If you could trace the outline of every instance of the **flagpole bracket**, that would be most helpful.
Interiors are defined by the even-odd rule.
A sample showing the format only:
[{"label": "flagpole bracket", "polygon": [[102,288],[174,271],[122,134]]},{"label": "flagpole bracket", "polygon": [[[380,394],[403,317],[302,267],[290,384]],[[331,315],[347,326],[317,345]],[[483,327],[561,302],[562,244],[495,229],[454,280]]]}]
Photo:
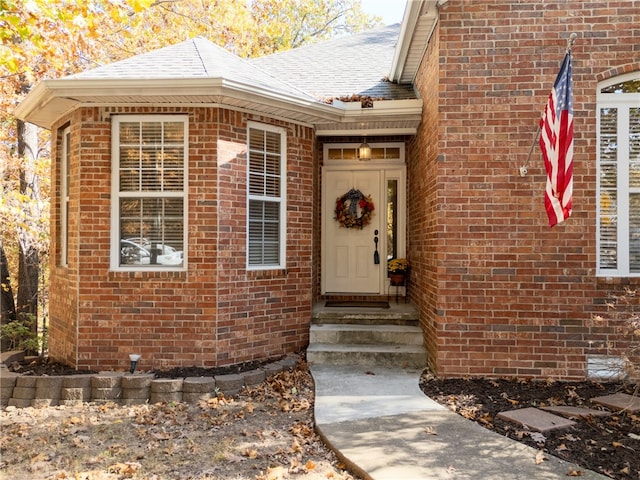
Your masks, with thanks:
[{"label": "flagpole bracket", "polygon": [[526,166],[521,166],[519,169],[520,176],[525,178],[528,172],[528,171]]},{"label": "flagpole bracket", "polygon": [[578,36],[576,32],[572,33],[571,34],[567,42],[566,52],[570,52],[573,45]]}]

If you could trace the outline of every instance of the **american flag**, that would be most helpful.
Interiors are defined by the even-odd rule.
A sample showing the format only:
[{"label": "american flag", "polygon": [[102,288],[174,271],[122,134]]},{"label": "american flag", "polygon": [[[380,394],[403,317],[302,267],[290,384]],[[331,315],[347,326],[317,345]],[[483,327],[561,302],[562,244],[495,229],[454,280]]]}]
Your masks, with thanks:
[{"label": "american flag", "polygon": [[572,208],[573,174],[573,96],[571,51],[569,49],[566,54],[549,97],[547,105],[541,117],[540,122],[541,135],[539,141],[547,174],[547,178],[544,201],[551,227],[566,220],[571,214]]}]

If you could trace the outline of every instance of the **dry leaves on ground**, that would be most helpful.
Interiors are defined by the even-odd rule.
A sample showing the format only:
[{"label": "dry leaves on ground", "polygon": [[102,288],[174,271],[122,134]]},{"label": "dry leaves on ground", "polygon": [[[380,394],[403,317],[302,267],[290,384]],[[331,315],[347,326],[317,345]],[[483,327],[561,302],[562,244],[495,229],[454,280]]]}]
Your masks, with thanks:
[{"label": "dry leaves on ground", "polygon": [[422,377],[421,388],[428,396],[464,417],[500,434],[529,445],[539,451],[533,460],[538,464],[546,461],[548,455],[553,455],[581,467],[567,471],[566,476],[582,476],[586,468],[619,480],[640,479],[640,416],[627,412],[613,412],[610,416],[575,419],[576,426],[540,433],[495,418],[499,412],[529,407],[539,408],[562,405],[594,408],[591,398],[618,392],[637,393],[635,385],[616,383],[531,381],[479,379],[439,379],[427,374]]},{"label": "dry leaves on ground", "polygon": [[262,384],[233,398],[218,397],[192,405],[182,403],[130,406],[122,406],[114,404],[87,404],[75,407],[57,407],[16,409],[8,408],[0,413],[0,454],[0,477],[5,478],[23,478],[49,480],[120,480],[124,479],[153,480],[273,480],[302,478],[310,480],[354,480],[331,451],[327,449],[313,430],[313,384],[305,364],[301,364],[298,368],[275,375]]}]

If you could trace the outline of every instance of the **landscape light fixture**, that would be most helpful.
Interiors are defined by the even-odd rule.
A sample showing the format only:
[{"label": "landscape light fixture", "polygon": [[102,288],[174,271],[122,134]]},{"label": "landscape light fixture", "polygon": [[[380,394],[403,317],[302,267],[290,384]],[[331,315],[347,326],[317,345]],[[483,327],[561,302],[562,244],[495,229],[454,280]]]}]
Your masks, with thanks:
[{"label": "landscape light fixture", "polygon": [[137,354],[131,354],[129,355],[130,361],[130,373],[133,374],[135,370],[137,362],[141,357],[141,355]]}]

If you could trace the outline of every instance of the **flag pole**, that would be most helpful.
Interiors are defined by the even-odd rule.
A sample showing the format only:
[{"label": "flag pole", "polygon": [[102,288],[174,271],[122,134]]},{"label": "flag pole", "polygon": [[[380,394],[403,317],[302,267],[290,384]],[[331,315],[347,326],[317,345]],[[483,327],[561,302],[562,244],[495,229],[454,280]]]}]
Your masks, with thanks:
[{"label": "flag pole", "polygon": [[[529,151],[527,159],[523,166],[520,167],[519,171],[521,177],[525,177],[528,172],[527,168],[534,148],[539,136],[541,128],[539,122]],[[567,42],[566,54],[570,53],[571,48],[578,36],[574,31],[570,36]]]}]

